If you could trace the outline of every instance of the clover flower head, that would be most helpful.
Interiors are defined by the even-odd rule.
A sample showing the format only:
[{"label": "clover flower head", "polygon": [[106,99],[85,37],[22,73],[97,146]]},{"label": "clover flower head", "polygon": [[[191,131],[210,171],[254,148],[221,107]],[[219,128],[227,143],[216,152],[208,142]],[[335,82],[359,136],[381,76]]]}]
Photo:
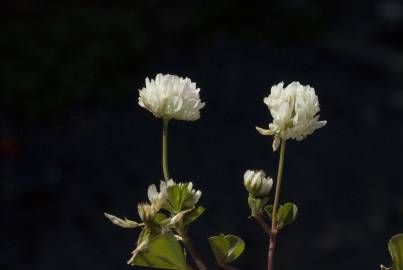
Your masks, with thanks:
[{"label": "clover flower head", "polygon": [[316,130],[326,125],[327,121],[319,121],[319,115],[317,115],[320,110],[318,98],[314,89],[308,85],[304,86],[298,82],[293,82],[284,88],[284,82],[279,83],[279,84],[272,86],[270,95],[264,98],[264,102],[268,107],[273,118],[273,122],[269,125],[269,129],[256,128],[263,135],[274,135],[273,150],[276,151],[280,144],[281,140],[294,139],[299,141],[311,134]]},{"label": "clover flower head", "polygon": [[160,184],[160,192],[157,191],[156,185],[153,184],[149,186],[148,191],[148,198],[151,204],[157,212],[158,211],[162,208],[162,207],[166,200],[168,195],[167,192],[167,184],[163,181],[161,181]]},{"label": "clover flower head", "polygon": [[139,91],[139,97],[138,101],[139,105],[152,113],[155,117],[160,118],[173,119],[191,121],[198,120],[200,117],[200,111],[205,105],[205,103],[201,102],[199,94],[200,89],[196,87],[196,83],[192,82],[189,78],[183,78],[175,75],[165,74],[158,74],[155,79],[146,78],[145,82],[146,86]]},{"label": "clover flower head", "polygon": [[262,197],[267,196],[271,189],[273,185],[273,179],[269,177],[266,177],[265,171],[261,170],[256,171],[252,170],[247,170],[244,174],[244,184],[247,191],[255,197],[258,198]]},{"label": "clover flower head", "polygon": [[148,203],[139,203],[138,206],[138,213],[141,220],[145,223],[149,223],[153,221],[155,216],[158,211],[154,206]]},{"label": "clover flower head", "polygon": [[193,207],[196,205],[200,198],[202,194],[203,193],[199,190],[193,189],[193,184],[192,182],[188,182],[187,185],[187,189],[188,191],[186,200],[184,202],[184,207]]}]

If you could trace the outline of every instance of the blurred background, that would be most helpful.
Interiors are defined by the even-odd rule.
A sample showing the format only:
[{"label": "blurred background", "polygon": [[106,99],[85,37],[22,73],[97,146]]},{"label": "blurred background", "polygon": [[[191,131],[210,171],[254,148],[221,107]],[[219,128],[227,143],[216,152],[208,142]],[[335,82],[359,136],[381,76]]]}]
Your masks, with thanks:
[{"label": "blurred background", "polygon": [[146,200],[147,185],[161,180],[161,121],[137,105],[138,90],[144,86],[144,79],[161,72],[190,77],[201,89],[201,97],[206,103],[201,120],[194,122],[173,121],[170,126],[169,157],[171,175],[178,181],[191,181],[204,192],[200,203],[208,209],[190,228],[190,234],[213,270],[217,269],[205,238],[221,233],[236,233],[246,241],[247,249],[236,265],[243,269],[265,269],[267,241],[257,224],[248,217],[247,194],[243,186],[243,174],[246,169],[262,169],[274,177],[277,171],[277,153],[272,152],[270,139],[256,133],[254,126],[267,126],[271,119],[262,99],[269,94],[270,86],[281,81],[298,81],[315,87],[321,106],[321,119],[328,120],[328,125],[300,143],[293,141],[287,145],[282,201],[291,201],[299,205],[299,219],[281,233],[275,261],[277,270],[306,269],[377,269],[380,263],[390,265],[387,242],[392,235],[403,230],[403,2],[396,0],[377,1],[343,0],[336,1],[292,0],[236,3],[228,0],[146,1],[23,1],[4,1],[1,8],[0,151],[1,242],[0,265],[1,270],[24,269],[131,269],[126,263],[139,231],[120,229],[104,218],[103,211],[137,220],[137,203]]}]

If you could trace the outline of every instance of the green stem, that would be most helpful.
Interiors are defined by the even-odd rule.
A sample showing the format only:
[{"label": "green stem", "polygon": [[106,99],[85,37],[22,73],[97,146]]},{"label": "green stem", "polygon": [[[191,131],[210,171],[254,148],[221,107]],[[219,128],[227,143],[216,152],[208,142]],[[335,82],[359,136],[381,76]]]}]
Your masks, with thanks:
[{"label": "green stem", "polygon": [[170,179],[170,177],[168,167],[168,131],[169,119],[165,118],[163,118],[163,126],[162,145],[162,165],[164,177],[165,181],[171,180]]},{"label": "green stem", "polygon": [[177,230],[178,234],[181,236],[182,240],[183,243],[186,249],[192,257],[199,270],[207,270],[207,268],[202,259],[201,258],[201,257],[197,250],[191,241],[186,231],[186,229],[182,226],[180,226]]},{"label": "green stem", "polygon": [[277,241],[277,236],[278,230],[277,221],[276,221],[279,203],[282,179],[284,162],[285,154],[285,149],[286,141],[282,140],[281,144],[278,171],[277,179],[276,184],[275,196],[274,201],[272,215],[272,219],[271,234],[269,238],[268,262],[268,270],[273,270],[274,253]]},{"label": "green stem", "polygon": [[279,160],[278,173],[276,183],[275,197],[274,200],[272,216],[272,232],[276,232],[277,230],[277,225],[276,218],[278,210],[279,201],[281,188],[284,161],[285,153],[285,147],[286,141],[282,140],[280,148],[280,156]]}]

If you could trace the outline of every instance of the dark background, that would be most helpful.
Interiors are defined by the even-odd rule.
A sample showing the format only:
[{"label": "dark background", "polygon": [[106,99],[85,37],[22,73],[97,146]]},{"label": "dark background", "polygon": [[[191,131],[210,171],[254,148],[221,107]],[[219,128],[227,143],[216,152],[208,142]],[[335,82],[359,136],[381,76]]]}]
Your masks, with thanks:
[{"label": "dark background", "polygon": [[320,99],[321,118],[329,124],[302,142],[291,141],[287,147],[282,201],[294,201],[300,207],[300,215],[296,223],[282,231],[276,256],[277,269],[377,269],[380,263],[388,265],[390,261],[386,246],[389,238],[403,229],[403,3],[397,0],[379,1],[332,1],[292,0],[236,3],[232,1],[149,1],[120,2],[70,1],[4,1],[1,8],[0,139],[1,242],[0,269],[131,269],[125,264],[134,245],[138,232],[113,226],[103,216],[104,211],[137,219],[137,203],[146,200],[146,187],[162,178],[160,163],[162,122],[137,105],[138,90],[143,87],[145,77],[153,77],[160,72],[187,76],[197,83],[206,105],[198,122],[173,121],[170,126],[170,171],[177,181],[193,181],[203,192],[201,203],[208,211],[190,228],[190,234],[208,262],[216,270],[206,237],[224,232],[237,234],[247,242],[246,252],[236,264],[242,269],[265,269],[267,242],[261,230],[248,216],[247,195],[242,182],[243,171],[250,168],[261,168],[274,177],[276,173],[277,155],[271,151],[271,139],[259,135],[253,127],[267,125],[271,120],[262,99],[269,94],[270,86],[281,81],[288,83],[295,80],[314,87]]}]

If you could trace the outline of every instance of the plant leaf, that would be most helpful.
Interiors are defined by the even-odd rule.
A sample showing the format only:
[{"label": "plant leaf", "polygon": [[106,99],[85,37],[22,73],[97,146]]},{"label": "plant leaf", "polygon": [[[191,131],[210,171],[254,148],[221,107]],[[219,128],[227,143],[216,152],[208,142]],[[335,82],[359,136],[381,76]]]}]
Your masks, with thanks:
[{"label": "plant leaf", "polygon": [[245,248],[245,244],[242,239],[235,235],[225,235],[221,234],[221,235],[208,238],[209,243],[212,250],[218,263],[229,263],[237,259],[241,255]]},{"label": "plant leaf", "polygon": [[132,265],[149,267],[165,269],[171,269],[186,270],[190,268],[187,266],[185,256],[181,247],[179,243],[171,231],[167,231],[147,240],[147,239],[140,243],[137,247],[132,253],[132,256],[128,262],[128,264]]},{"label": "plant leaf", "polygon": [[200,206],[195,209],[194,209],[189,213],[184,216],[183,220],[183,224],[186,226],[193,222],[194,221],[198,218],[204,213],[205,209],[204,207]]},{"label": "plant leaf", "polygon": [[297,216],[298,209],[296,205],[292,203],[287,203],[285,204],[279,208],[278,213],[276,218],[280,225],[281,226],[289,224],[295,221],[295,220]]},{"label": "plant leaf", "polygon": [[181,190],[180,186],[175,184],[176,185],[169,186],[167,189],[167,195],[168,193],[167,199],[163,207],[168,211],[172,213],[176,213],[180,212],[181,205],[183,202],[181,196]]},{"label": "plant leaf", "polygon": [[167,187],[167,195],[168,193],[167,199],[163,206],[163,208],[170,212],[172,214],[177,214],[182,211],[187,210],[194,208],[196,203],[195,200],[195,196],[194,192],[196,192],[192,189],[192,185],[191,181],[186,183],[176,183]]},{"label": "plant leaf", "polygon": [[175,215],[170,218],[169,221],[168,225],[174,225],[178,223],[182,223],[183,220],[186,215],[187,214],[193,210],[194,209],[188,209],[190,210],[186,210],[182,211]]},{"label": "plant leaf", "polygon": [[403,234],[399,234],[392,237],[388,244],[388,248],[392,258],[392,270],[403,270]]},{"label": "plant leaf", "polygon": [[231,248],[228,254],[228,256],[226,260],[225,259],[225,263],[228,263],[233,261],[237,259],[243,252],[245,248],[245,244],[243,240],[239,237],[234,235],[227,235],[225,237],[229,243],[229,244]]},{"label": "plant leaf", "polygon": [[121,227],[126,228],[135,228],[139,226],[140,226],[139,223],[136,222],[128,219],[127,218],[123,219],[117,217],[113,215],[109,214],[105,212],[104,214],[106,218],[107,218],[114,224]]},{"label": "plant leaf", "polygon": [[165,225],[165,224],[169,218],[163,213],[160,212],[156,214],[154,218],[155,223],[156,223],[161,226]]}]

